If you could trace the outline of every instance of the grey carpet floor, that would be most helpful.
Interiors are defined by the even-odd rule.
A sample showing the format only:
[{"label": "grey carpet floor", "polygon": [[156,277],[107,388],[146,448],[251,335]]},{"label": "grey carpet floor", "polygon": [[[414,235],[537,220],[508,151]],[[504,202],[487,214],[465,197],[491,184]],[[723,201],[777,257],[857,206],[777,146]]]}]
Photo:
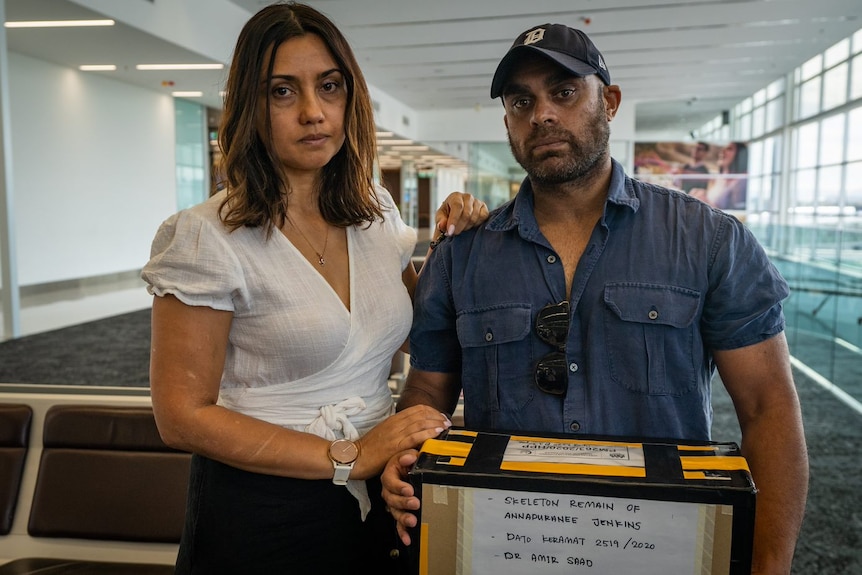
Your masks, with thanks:
[{"label": "grey carpet floor", "polygon": [[[802,406],[810,457],[811,477],[808,505],[792,573],[796,575],[862,575],[862,431],[862,416],[842,403],[832,394],[799,371],[795,375]],[[148,309],[0,343],[0,383],[57,384],[91,386],[148,386],[148,365],[150,342],[150,313]],[[732,405],[719,381],[714,386],[715,420],[712,437],[719,441],[739,441],[739,431]],[[810,346],[805,346],[806,353],[811,353]]]},{"label": "grey carpet floor", "polygon": [[0,342],[0,383],[54,384],[92,386],[149,387],[148,369],[150,344],[150,310],[146,309],[68,327]]}]

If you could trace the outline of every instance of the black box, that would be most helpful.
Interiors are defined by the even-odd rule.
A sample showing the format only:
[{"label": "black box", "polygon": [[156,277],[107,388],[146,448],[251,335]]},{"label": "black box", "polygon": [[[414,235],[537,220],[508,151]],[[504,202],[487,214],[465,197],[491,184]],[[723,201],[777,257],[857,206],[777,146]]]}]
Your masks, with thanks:
[{"label": "black box", "polygon": [[414,572],[420,575],[538,575],[558,573],[665,575],[746,575],[750,573],[756,490],[746,463],[735,443],[678,443],[671,441],[589,437],[547,437],[474,431],[452,428],[438,439],[426,441],[409,478],[423,504],[412,537],[420,546],[414,556]]}]

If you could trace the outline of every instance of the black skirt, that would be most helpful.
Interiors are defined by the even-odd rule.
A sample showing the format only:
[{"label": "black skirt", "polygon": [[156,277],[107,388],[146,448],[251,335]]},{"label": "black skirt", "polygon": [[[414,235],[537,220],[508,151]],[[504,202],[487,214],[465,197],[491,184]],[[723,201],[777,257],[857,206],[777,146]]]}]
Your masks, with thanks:
[{"label": "black skirt", "polygon": [[256,575],[313,574],[363,571],[378,574],[403,575],[408,572],[407,551],[397,537],[394,520],[385,510],[379,479],[367,481],[372,508],[364,523],[361,519],[357,500],[342,486],[335,486],[331,480],[308,480],[278,477],[244,471],[195,454],[192,458],[186,518],[175,571],[179,575]]}]

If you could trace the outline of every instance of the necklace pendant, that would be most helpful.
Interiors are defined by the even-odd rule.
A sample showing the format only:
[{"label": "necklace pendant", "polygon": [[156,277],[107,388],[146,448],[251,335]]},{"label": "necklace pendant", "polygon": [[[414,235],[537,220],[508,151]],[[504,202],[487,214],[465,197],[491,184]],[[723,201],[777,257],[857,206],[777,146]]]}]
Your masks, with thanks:
[{"label": "necklace pendant", "polygon": [[323,256],[319,254],[318,255],[318,262],[320,266],[324,266],[325,264],[325,260]]}]

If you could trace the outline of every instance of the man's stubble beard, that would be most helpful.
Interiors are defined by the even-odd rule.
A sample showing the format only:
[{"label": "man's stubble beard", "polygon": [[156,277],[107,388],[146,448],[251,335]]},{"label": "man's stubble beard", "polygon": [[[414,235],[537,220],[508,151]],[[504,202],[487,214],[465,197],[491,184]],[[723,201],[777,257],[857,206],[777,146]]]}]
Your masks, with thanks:
[{"label": "man's stubble beard", "polygon": [[558,127],[550,128],[537,127],[530,135],[528,139],[550,135],[558,136],[569,144],[571,150],[565,157],[555,153],[542,154],[539,158],[531,157],[526,142],[520,147],[515,146],[509,136],[509,145],[515,159],[524,169],[534,184],[554,185],[566,183],[586,177],[600,165],[608,153],[609,133],[609,124],[600,98],[590,111],[590,115],[587,133],[583,142],[579,142],[571,132]]}]

